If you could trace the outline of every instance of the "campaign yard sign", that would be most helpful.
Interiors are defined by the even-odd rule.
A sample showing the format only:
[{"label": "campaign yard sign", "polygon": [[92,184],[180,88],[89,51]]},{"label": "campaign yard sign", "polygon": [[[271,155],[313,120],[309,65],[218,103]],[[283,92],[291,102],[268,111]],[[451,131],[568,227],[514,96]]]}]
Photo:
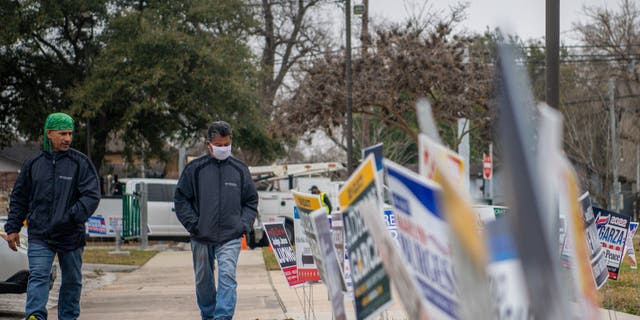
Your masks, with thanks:
[{"label": "campaign yard sign", "polygon": [[[353,286],[348,258],[345,250],[344,235],[344,227],[342,214],[341,212],[331,213],[331,233],[333,241],[334,248],[337,260],[342,270],[343,279],[347,293],[353,293]],[[352,295],[347,295],[347,297],[352,298]]]},{"label": "campaign yard sign", "polygon": [[328,217],[324,208],[322,208],[312,212],[309,216],[317,242],[311,243],[314,256],[318,265],[323,282],[327,285],[330,300],[332,304],[334,319],[339,320],[346,320],[346,315],[344,305],[344,295],[343,293],[346,289],[341,270],[333,244],[332,236]]},{"label": "campaign yard sign", "polygon": [[108,228],[108,233],[111,234],[115,234],[116,232],[116,230],[122,230],[122,218],[120,217],[109,217],[108,220],[109,221]]},{"label": "campaign yard sign", "polygon": [[596,216],[609,216],[608,223],[599,230],[599,237],[602,247],[605,251],[605,256],[608,261],[607,266],[609,273],[609,278],[613,280],[617,280],[619,275],[621,263],[625,255],[625,251],[624,251],[627,238],[627,234],[630,223],[630,217],[596,207],[592,207]]},{"label": "campaign yard sign", "polygon": [[600,244],[597,225],[598,221],[594,213],[589,194],[588,191],[579,197],[579,199],[583,215],[584,225],[584,230],[592,271],[596,285],[598,289],[602,287],[608,278],[608,273],[607,260],[605,256],[605,250]]},{"label": "campaign yard sign", "polygon": [[295,253],[287,236],[285,226],[283,222],[263,222],[263,227],[282,271],[290,287],[293,287],[303,283],[305,282],[298,279],[298,273]]},{"label": "campaign yard sign", "polygon": [[343,210],[343,222],[345,233],[345,246],[349,261],[354,290],[354,302],[357,319],[373,319],[391,304],[391,291],[389,278],[382,264],[382,260],[368,226],[364,222],[363,218],[371,218],[381,225],[383,224],[379,187],[376,181],[376,173],[373,155],[369,155],[348,180],[340,192],[338,199],[340,206]]},{"label": "campaign yard sign", "polygon": [[306,282],[313,282],[321,280],[318,268],[313,257],[308,237],[305,231],[305,225],[311,230],[311,223],[309,219],[303,220],[313,211],[322,208],[322,205],[319,196],[295,191],[292,192],[296,205],[294,208],[294,231],[296,242],[296,258],[298,269],[298,276],[301,281]]},{"label": "campaign yard sign", "polygon": [[[465,171],[463,159],[457,154],[424,134],[419,134],[419,170],[422,175],[438,183],[441,183],[443,178],[442,173],[437,170],[448,170],[452,177],[454,177],[455,183],[460,186],[464,186],[464,171]],[[438,158],[444,166],[440,168],[436,165],[437,159]]]},{"label": "campaign yard sign", "polygon": [[637,222],[631,222],[630,225],[629,231],[627,237],[627,242],[626,246],[627,248],[626,252],[629,258],[630,268],[633,269],[637,269],[637,260],[635,255],[635,251],[633,243],[633,238],[638,228],[639,223]]},{"label": "campaign yard sign", "polygon": [[490,256],[487,271],[490,281],[491,294],[496,310],[496,319],[530,319],[534,316],[530,313],[530,304],[520,260],[517,253],[509,228],[509,220],[504,218],[488,222],[486,225],[487,239]]},{"label": "campaign yard sign", "polygon": [[90,216],[87,222],[87,229],[89,234],[93,234],[106,235],[107,233],[107,228],[105,222],[104,217],[100,216]]},{"label": "campaign yard sign", "polygon": [[390,188],[398,232],[397,238],[407,266],[415,282],[418,294],[430,317],[437,319],[458,319],[458,300],[456,284],[453,269],[453,260],[450,239],[450,229],[444,218],[439,198],[441,190],[439,186],[434,182],[418,175],[390,161],[385,161],[384,165],[387,170],[387,179]]},{"label": "campaign yard sign", "polygon": [[392,238],[397,240],[397,232],[398,234],[396,220],[393,210],[384,208],[384,221],[386,225],[387,229],[390,234]]}]

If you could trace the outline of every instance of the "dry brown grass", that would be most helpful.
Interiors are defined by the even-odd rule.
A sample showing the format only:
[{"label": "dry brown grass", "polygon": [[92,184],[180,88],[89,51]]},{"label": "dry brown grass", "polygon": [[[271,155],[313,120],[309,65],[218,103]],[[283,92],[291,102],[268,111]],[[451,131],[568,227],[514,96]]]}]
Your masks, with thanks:
[{"label": "dry brown grass", "polygon": [[137,250],[127,249],[130,254],[128,255],[114,254],[108,254],[114,249],[96,249],[86,246],[83,255],[83,263],[107,264],[130,265],[141,266],[154,256],[159,251],[151,250]]}]

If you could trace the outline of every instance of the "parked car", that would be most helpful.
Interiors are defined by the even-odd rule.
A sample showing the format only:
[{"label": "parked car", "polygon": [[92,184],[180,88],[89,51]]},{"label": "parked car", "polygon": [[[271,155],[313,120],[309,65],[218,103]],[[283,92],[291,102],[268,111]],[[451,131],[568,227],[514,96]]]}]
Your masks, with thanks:
[{"label": "parked car", "polygon": [[[12,250],[4,239],[0,237],[0,294],[12,293],[13,294],[20,294],[26,292],[29,274],[27,253],[28,247],[28,237],[26,227],[20,231],[20,243],[16,251]],[[51,273],[51,288],[56,279],[57,271],[57,267],[53,266]],[[7,220],[7,216],[0,216],[0,227],[4,230],[4,225]]]}]

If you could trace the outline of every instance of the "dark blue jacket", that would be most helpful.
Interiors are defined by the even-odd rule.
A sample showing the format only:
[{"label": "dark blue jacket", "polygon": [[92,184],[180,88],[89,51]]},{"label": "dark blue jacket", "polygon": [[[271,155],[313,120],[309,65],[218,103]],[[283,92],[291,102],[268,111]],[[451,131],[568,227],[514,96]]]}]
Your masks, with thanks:
[{"label": "dark blue jacket", "polygon": [[207,154],[194,160],[187,165],[181,175],[176,189],[174,198],[176,214],[178,219],[190,233],[193,238],[206,243],[215,245],[224,243],[238,238],[250,231],[257,213],[258,195],[250,173],[247,166],[235,157],[230,157],[224,160],[217,160]]},{"label": "dark blue jacket", "polygon": [[14,233],[19,232],[26,217],[28,225],[29,241],[41,241],[46,243],[50,248],[59,252],[74,250],[85,245],[85,223],[97,208],[100,198],[100,191],[98,175],[91,161],[82,153],[74,149],[55,153],[43,151],[33,158],[24,162],[11,194],[8,220],[5,226],[5,233]]}]

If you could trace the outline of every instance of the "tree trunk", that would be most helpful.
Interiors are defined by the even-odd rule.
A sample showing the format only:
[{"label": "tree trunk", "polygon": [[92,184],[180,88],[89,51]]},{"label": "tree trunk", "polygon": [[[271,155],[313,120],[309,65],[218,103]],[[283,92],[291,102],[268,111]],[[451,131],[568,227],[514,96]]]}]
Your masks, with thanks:
[{"label": "tree trunk", "polygon": [[275,52],[276,48],[275,44],[274,25],[274,18],[272,10],[272,5],[269,0],[262,0],[263,15],[265,20],[264,31],[264,39],[265,43],[262,55],[261,66],[262,64],[261,85],[260,91],[261,97],[261,109],[266,116],[270,116],[273,108],[274,93],[272,88],[274,75],[275,61]]}]

